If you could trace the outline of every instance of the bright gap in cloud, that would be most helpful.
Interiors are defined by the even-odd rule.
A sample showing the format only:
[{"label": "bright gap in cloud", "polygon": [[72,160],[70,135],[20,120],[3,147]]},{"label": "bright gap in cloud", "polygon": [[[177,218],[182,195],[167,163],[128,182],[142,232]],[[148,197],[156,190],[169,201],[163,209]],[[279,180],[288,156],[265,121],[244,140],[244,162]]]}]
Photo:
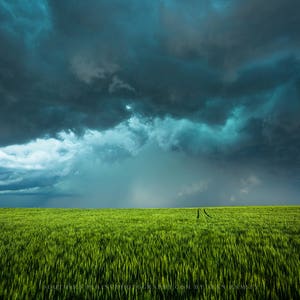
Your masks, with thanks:
[{"label": "bright gap in cloud", "polygon": [[193,122],[185,119],[177,120],[172,118],[156,119],[149,121],[137,116],[132,117],[114,128],[105,131],[87,130],[82,137],[78,137],[71,131],[67,131],[60,132],[56,138],[40,138],[23,145],[12,145],[0,148],[0,164],[2,168],[29,170],[46,170],[55,168],[58,165],[66,165],[80,155],[87,155],[91,152],[95,152],[101,158],[108,161],[118,160],[118,155],[122,156],[120,157],[137,155],[141,147],[149,140],[159,145],[162,149],[168,150],[181,143],[182,150],[189,149],[196,153],[205,153],[210,151],[211,147],[218,146],[223,148],[234,143],[238,137],[239,130],[245,123],[239,119],[240,111],[236,110],[223,126],[215,127],[211,127],[206,124]]}]

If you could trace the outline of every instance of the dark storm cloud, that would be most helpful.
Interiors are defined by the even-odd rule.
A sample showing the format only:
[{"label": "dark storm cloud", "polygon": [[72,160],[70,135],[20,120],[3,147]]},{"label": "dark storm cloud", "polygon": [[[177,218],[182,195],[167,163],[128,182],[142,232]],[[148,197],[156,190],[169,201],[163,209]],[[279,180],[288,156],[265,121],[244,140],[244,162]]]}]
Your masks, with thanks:
[{"label": "dark storm cloud", "polygon": [[[239,130],[240,138],[236,140],[240,157],[251,155],[265,156],[266,152],[277,153],[285,144],[290,158],[296,159],[294,145],[299,145],[299,70],[300,2],[295,0],[253,1],[142,1],[132,0],[98,1],[94,0],[82,1],[69,0],[63,1],[1,1],[0,2],[0,141],[1,145],[24,142],[40,136],[54,135],[61,130],[71,129],[80,133],[86,128],[109,128],[128,118],[132,112],[124,107],[129,103],[135,113],[150,117],[163,117],[167,115],[180,119],[187,119],[212,126],[224,126],[237,109],[243,108],[244,127]],[[197,135],[186,133],[179,140],[184,142],[176,148],[192,149]]]},{"label": "dark storm cloud", "polygon": [[166,40],[170,51],[183,58],[205,58],[210,64],[225,68],[229,68],[243,64],[258,58],[264,58],[282,51],[291,52],[296,52],[299,45],[299,35],[300,31],[299,24],[300,20],[299,7],[299,1],[295,0],[287,1],[279,0],[275,0],[271,2],[258,0],[244,1],[231,0],[211,1],[200,1],[193,0],[189,1],[175,1],[175,5],[164,6],[162,16],[166,30]]},{"label": "dark storm cloud", "polygon": [[29,192],[33,189],[37,189],[51,187],[59,180],[59,176],[48,173],[49,174],[45,174],[45,172],[37,171],[29,171],[12,169],[0,168],[0,193],[10,193],[21,190]]}]

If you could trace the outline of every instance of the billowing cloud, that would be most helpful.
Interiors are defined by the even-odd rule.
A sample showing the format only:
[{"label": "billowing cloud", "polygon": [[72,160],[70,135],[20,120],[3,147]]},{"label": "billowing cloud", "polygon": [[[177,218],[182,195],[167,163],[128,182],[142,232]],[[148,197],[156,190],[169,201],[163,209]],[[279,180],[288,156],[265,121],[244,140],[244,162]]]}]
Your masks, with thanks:
[{"label": "billowing cloud", "polygon": [[[114,128],[103,131],[87,130],[80,138],[72,132],[61,132],[57,138],[38,139],[27,144],[10,146],[0,148],[0,195],[5,199],[15,196],[14,201],[21,195],[43,195],[42,206],[135,207],[193,206],[198,205],[220,205],[240,203],[245,204],[256,201],[257,190],[264,191],[263,202],[269,204],[268,197],[279,200],[270,189],[274,175],[258,164],[254,167],[248,162],[244,160],[235,161],[231,159],[232,152],[240,150],[235,149],[238,139],[248,140],[247,135],[242,136],[239,132],[241,124],[235,124],[235,113],[233,119],[222,127],[213,127],[185,120],[177,120],[169,118],[152,120],[134,116]],[[290,177],[291,202],[295,201],[296,189],[293,185],[296,181]],[[286,178],[285,168],[277,168],[277,178]],[[282,189],[287,189],[283,184]]]}]

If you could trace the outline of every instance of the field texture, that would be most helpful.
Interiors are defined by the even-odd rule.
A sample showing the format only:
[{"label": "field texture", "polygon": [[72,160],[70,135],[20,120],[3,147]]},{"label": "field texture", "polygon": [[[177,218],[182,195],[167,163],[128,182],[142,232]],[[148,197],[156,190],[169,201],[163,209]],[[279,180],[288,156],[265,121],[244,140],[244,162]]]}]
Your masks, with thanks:
[{"label": "field texture", "polygon": [[201,208],[197,219],[197,209],[70,209],[0,209],[0,299],[203,299],[300,299],[300,206],[293,207],[242,207],[206,208],[207,216]]}]

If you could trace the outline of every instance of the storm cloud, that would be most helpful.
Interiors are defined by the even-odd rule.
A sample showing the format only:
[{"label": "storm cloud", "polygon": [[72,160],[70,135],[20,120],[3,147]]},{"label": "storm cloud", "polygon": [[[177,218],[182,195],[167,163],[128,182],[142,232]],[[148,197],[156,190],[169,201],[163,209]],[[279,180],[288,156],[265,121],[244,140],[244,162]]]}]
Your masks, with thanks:
[{"label": "storm cloud", "polygon": [[[147,199],[146,174],[150,167],[138,168],[135,161],[151,158],[158,171],[161,158],[176,157],[182,162],[192,160],[200,166],[204,161],[207,174],[213,174],[209,180],[195,173],[199,181],[194,182],[190,175],[178,176],[170,174],[170,182],[184,181],[182,191],[171,191],[172,184],[161,201],[167,206],[185,205],[177,199],[202,195],[209,203],[209,198],[233,200],[243,196],[249,203],[255,198],[273,196],[271,181],[277,176],[282,179],[280,186],[294,203],[300,192],[296,187],[300,178],[300,4],[298,0],[250,1],[224,0],[162,0],[152,1],[122,0],[104,1],[88,0],[84,1],[66,0],[14,1],[0,0],[0,191],[2,195],[17,192],[23,193],[37,191],[45,194],[44,200],[57,197],[59,203],[65,194],[68,204],[70,194],[77,192],[78,199],[84,194],[86,181],[93,182],[90,177],[106,182],[86,159],[108,164],[116,172],[110,179],[102,196],[108,199],[115,179],[129,196],[122,205],[131,205],[132,193],[128,187],[132,185],[120,174],[126,170],[134,177],[144,178],[141,198]],[[223,198],[213,194],[209,182],[213,182],[227,193]],[[177,170],[174,158],[174,172],[190,173],[183,162]],[[221,178],[217,170],[225,164],[228,171]],[[256,171],[245,171],[251,164],[260,166]],[[233,170],[240,170],[243,175],[231,175]],[[164,191],[153,183],[151,190]],[[95,188],[94,197],[102,192]],[[140,206],[148,206],[150,199]],[[86,172],[84,177],[79,177],[80,172]],[[78,177],[81,184],[74,185]],[[241,184],[239,176],[244,178]],[[81,192],[75,189],[81,186]]]}]

